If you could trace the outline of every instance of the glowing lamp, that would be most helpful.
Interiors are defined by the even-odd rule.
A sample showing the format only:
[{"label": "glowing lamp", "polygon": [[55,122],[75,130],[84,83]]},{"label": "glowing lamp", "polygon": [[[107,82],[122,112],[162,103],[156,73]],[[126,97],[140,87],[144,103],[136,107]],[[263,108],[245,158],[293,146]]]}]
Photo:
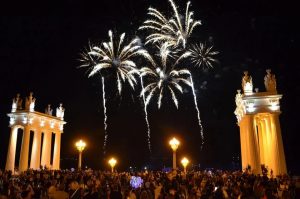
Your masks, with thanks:
[{"label": "glowing lamp", "polygon": [[118,161],[114,158],[111,158],[108,162],[108,163],[111,167],[112,172],[114,172],[114,168],[117,162]]},{"label": "glowing lamp", "polygon": [[185,156],[181,161],[182,166],[183,164],[184,169],[184,173],[186,173],[186,168],[189,163],[189,161]]},{"label": "glowing lamp", "polygon": [[78,163],[78,167],[79,171],[81,169],[82,161],[82,152],[85,148],[86,147],[86,143],[81,140],[79,140],[75,145],[79,153]]},{"label": "glowing lamp", "polygon": [[176,138],[173,138],[173,139],[169,141],[169,143],[173,151],[173,169],[176,169],[176,150],[177,150],[180,143]]},{"label": "glowing lamp", "polygon": [[176,138],[173,138],[173,139],[169,141],[169,143],[173,151],[176,151],[177,150],[180,143]]}]

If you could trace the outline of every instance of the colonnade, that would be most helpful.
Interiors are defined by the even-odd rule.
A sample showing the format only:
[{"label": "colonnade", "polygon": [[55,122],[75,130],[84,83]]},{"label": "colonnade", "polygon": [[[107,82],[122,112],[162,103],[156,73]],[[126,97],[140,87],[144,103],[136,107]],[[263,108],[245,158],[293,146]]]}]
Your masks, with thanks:
[{"label": "colonnade", "polygon": [[[18,129],[22,129],[23,133],[21,147],[19,163],[19,171],[24,171],[28,169],[28,168],[33,169],[38,169],[42,166],[47,168],[56,170],[60,168],[60,164],[61,132],[44,131],[40,129],[36,130],[31,129],[30,126],[20,126],[16,125],[11,127],[11,130],[9,143],[7,159],[6,164],[6,170],[10,170],[13,171],[15,167],[16,151],[17,145]],[[31,148],[30,164],[29,162],[30,134],[33,131],[33,140]],[[52,137],[53,133],[55,136],[54,148],[53,152],[52,165],[51,162]],[[43,141],[42,138],[42,133],[43,135]]]},{"label": "colonnade", "polygon": [[244,169],[250,166],[253,173],[257,174],[262,173],[261,169],[263,164],[269,171],[269,174],[277,175],[286,174],[287,170],[281,131],[279,116],[281,112],[279,102],[283,95],[277,94],[275,75],[271,74],[271,70],[267,70],[267,73],[264,79],[266,90],[265,92],[258,92],[258,88],[254,93],[253,88],[252,78],[246,71],[242,80],[243,94],[241,94],[239,90],[236,96],[236,103],[237,107],[234,114],[237,116],[238,123],[240,130],[240,135],[242,167]]},{"label": "colonnade", "polygon": [[250,165],[253,172],[256,173],[261,173],[261,165],[265,165],[270,171],[272,170],[274,175],[286,174],[287,172],[283,145],[278,113],[262,113],[264,114],[246,115],[244,116],[239,125],[240,127],[241,151],[242,159],[242,167],[245,168]]},{"label": "colonnade", "polygon": [[[63,127],[66,122],[63,120],[64,110],[61,103],[59,108],[56,111],[56,117],[52,115],[52,110],[49,104],[44,113],[34,111],[35,99],[30,92],[30,96],[26,100],[25,109],[22,108],[22,101],[19,94],[13,99],[12,112],[7,115],[10,117],[10,127],[11,129],[8,148],[6,165],[5,170],[14,171],[17,166],[20,172],[25,171],[30,168],[35,170],[41,167],[45,167],[49,169],[57,170],[60,169],[60,159],[61,139],[61,135],[63,132]],[[19,164],[16,166],[16,156],[18,133],[21,133],[20,130],[22,130],[22,138],[20,153]],[[32,145],[30,142],[32,132],[33,134]],[[53,133],[54,135],[54,147],[52,144]],[[29,154],[30,150],[31,146],[31,154]]]}]

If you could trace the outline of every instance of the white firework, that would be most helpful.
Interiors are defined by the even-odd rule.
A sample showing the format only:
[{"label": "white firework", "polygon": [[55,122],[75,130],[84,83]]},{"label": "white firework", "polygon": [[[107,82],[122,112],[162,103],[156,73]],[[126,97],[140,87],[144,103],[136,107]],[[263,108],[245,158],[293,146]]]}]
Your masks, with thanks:
[{"label": "white firework", "polygon": [[107,123],[105,85],[105,75],[101,72],[104,70],[109,70],[108,74],[109,73],[113,73],[116,77],[117,81],[117,87],[120,95],[122,90],[122,85],[126,80],[134,90],[135,85],[137,82],[135,75],[139,75],[139,71],[136,67],[136,63],[132,59],[137,56],[142,56],[146,58],[151,61],[151,58],[146,50],[142,49],[140,42],[138,38],[134,39],[126,45],[124,43],[125,33],[121,34],[121,35],[118,41],[114,41],[114,37],[112,31],[108,31],[109,38],[109,42],[104,42],[99,46],[96,45],[92,46],[90,45],[88,51],[82,54],[82,59],[80,60],[84,63],[80,67],[89,67],[89,73],[88,78],[96,75],[100,75],[102,80],[102,86],[104,114],[104,140],[103,149],[104,155],[106,152],[106,146],[108,137],[107,130]]},{"label": "white firework", "polygon": [[108,70],[110,69],[116,75],[117,83],[117,87],[120,95],[122,90],[122,82],[128,81],[129,85],[134,89],[135,85],[137,82],[136,77],[139,73],[133,58],[137,56],[143,56],[147,58],[149,57],[148,52],[140,46],[140,42],[138,38],[134,39],[126,45],[124,45],[125,33],[121,34],[121,35],[118,41],[114,41],[114,36],[111,30],[108,33],[110,40],[107,42],[103,42],[101,46],[91,46],[87,53],[82,54],[82,61],[84,62],[80,67],[90,67],[89,76],[90,77],[100,74],[100,76],[103,76],[102,71],[106,69]]},{"label": "white firework", "polygon": [[195,64],[195,66],[202,67],[213,68],[213,64],[218,62],[218,60],[213,57],[219,53],[219,52],[213,50],[213,46],[208,46],[204,43],[199,43],[199,45],[197,44],[190,46],[192,47],[187,50],[190,52],[190,59],[193,64]]},{"label": "white firework", "polygon": [[167,42],[171,44],[175,47],[180,46],[185,48],[188,40],[192,33],[195,27],[201,25],[201,20],[194,20],[193,17],[194,13],[189,10],[191,4],[188,0],[186,7],[185,14],[179,14],[178,9],[176,5],[173,0],[169,0],[170,3],[173,10],[173,16],[169,18],[163,15],[161,12],[154,8],[149,7],[148,13],[151,17],[151,19],[146,20],[142,26],[138,29],[149,29],[152,33],[146,38],[148,43],[156,43]]},{"label": "white firework", "polygon": [[145,107],[149,104],[153,96],[157,93],[159,93],[158,98],[157,104],[159,109],[162,104],[162,100],[166,91],[170,92],[171,96],[172,96],[172,100],[177,108],[179,103],[177,98],[176,93],[183,93],[182,83],[191,87],[192,85],[189,79],[191,74],[189,70],[185,69],[180,69],[178,70],[174,69],[180,61],[180,60],[188,55],[185,53],[176,60],[174,64],[168,62],[168,58],[170,57],[170,52],[168,48],[168,44],[166,44],[161,47],[159,56],[160,60],[160,65],[155,64],[151,67],[143,67],[140,71],[140,76],[147,79],[147,85],[143,85],[143,89],[141,93],[141,96],[145,97]]}]

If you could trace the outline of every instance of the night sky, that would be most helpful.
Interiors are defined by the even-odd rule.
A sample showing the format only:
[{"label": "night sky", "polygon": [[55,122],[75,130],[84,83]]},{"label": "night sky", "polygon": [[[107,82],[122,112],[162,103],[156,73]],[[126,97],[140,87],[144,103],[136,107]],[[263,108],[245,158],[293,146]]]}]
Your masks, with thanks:
[{"label": "night sky", "polygon": [[[108,154],[104,158],[102,154],[102,149],[104,134],[101,84],[98,77],[88,79],[86,69],[78,69],[80,54],[88,45],[88,41],[99,42],[108,40],[107,32],[111,29],[119,34],[126,32],[128,38],[139,37],[143,39],[145,34],[137,29],[147,17],[147,8],[151,5],[167,15],[172,11],[167,0],[112,0],[104,2],[100,1],[82,3],[67,1],[57,6],[49,5],[19,5],[13,8],[14,12],[5,11],[8,15],[0,17],[0,133],[0,168],[4,168],[10,131],[6,114],[10,112],[12,99],[19,92],[23,98],[32,91],[37,100],[35,110],[42,112],[49,103],[55,108],[62,102],[66,110],[65,115],[66,124],[62,138],[61,163],[62,168],[76,167],[77,153],[73,145],[80,137],[89,144],[83,154],[84,166],[95,168],[105,168],[105,158],[114,155],[120,160],[119,169],[126,169],[130,166],[144,167],[150,163],[155,167],[171,166],[171,150],[167,143],[172,136],[177,136],[182,143],[178,151],[178,158],[187,155],[195,165],[200,164],[202,168],[212,167],[230,169],[240,156],[239,131],[234,114],[236,90],[241,88],[241,78],[244,70],[248,70],[252,76],[255,88],[264,89],[263,78],[268,67],[276,74],[278,91],[284,96],[281,102],[282,113],[280,117],[288,171],[300,174],[299,152],[299,117],[295,114],[299,111],[300,93],[299,43],[298,18],[292,4],[281,4],[273,2],[209,1],[192,0],[192,9],[195,13],[195,19],[201,19],[203,25],[195,29],[192,40],[212,43],[220,53],[217,57],[220,63],[210,70],[192,69],[204,131],[205,141],[204,149],[200,151],[200,135],[191,92],[186,92],[181,96],[178,111],[168,99],[163,100],[163,106],[159,111],[154,100],[149,107],[149,119],[151,127],[153,154],[148,154],[146,128],[141,98],[138,97],[140,89],[139,85],[134,92],[127,84],[121,97],[116,93],[116,82],[108,81],[107,93],[108,119]],[[177,0],[177,4],[184,12],[186,1]],[[12,16],[19,11],[25,16]],[[19,135],[18,148],[22,139]]]}]

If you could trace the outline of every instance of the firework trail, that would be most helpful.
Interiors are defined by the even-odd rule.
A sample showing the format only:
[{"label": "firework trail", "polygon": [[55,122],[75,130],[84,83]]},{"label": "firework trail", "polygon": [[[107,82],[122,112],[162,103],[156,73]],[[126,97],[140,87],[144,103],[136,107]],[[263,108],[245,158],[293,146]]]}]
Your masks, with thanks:
[{"label": "firework trail", "polygon": [[200,112],[198,106],[197,99],[194,87],[193,79],[191,73],[190,75],[190,79],[192,91],[194,100],[195,108],[197,112],[198,124],[200,128],[201,140],[201,150],[202,148],[204,143],[204,139],[203,128],[202,123],[200,117]]},{"label": "firework trail", "polygon": [[[150,149],[152,148],[151,145],[151,135],[150,126],[148,118],[147,106],[146,105],[145,97],[144,92],[142,96],[143,98],[144,107],[145,119],[147,127],[147,139],[149,152],[151,153],[152,150]],[[143,78],[144,77],[140,76],[141,86],[142,86],[142,90],[144,90],[144,87]]]},{"label": "firework trail", "polygon": [[106,105],[105,90],[105,84],[104,77],[102,77],[102,95],[103,99],[101,100],[103,100],[104,116],[104,140],[103,149],[103,153],[106,154],[106,146],[108,137],[107,130],[107,114],[106,110],[107,112]]}]

